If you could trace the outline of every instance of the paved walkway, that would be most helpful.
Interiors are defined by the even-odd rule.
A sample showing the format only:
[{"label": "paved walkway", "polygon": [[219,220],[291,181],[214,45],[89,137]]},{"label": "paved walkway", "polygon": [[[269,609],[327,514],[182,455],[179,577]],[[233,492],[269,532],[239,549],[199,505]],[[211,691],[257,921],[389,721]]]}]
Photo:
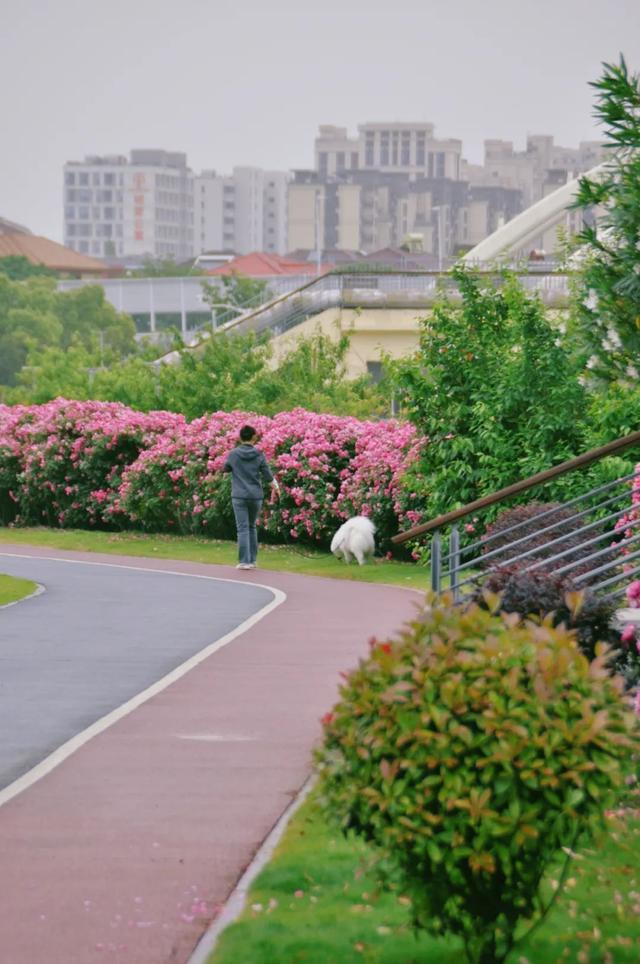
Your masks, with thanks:
[{"label": "paved walkway", "polygon": [[[287,598],[229,642],[96,735],[46,775],[0,807],[0,958],[8,964],[87,964],[108,959],[145,964],[186,963],[197,942],[267,834],[308,776],[311,747],[320,734],[319,718],[335,700],[339,671],[353,665],[371,634],[386,635],[412,614],[417,595],[402,589],[259,571],[240,574],[226,567],[4,546],[0,555],[0,567],[11,572],[7,552],[39,558],[47,574],[64,564],[45,561],[53,558],[106,563],[96,570],[121,577],[116,583],[122,592],[135,570],[117,571],[116,566],[230,579],[228,592],[243,596],[236,583],[264,584]],[[0,633],[5,615],[45,601],[46,595],[0,612]],[[202,580],[214,599],[221,584]],[[248,599],[244,600],[253,611],[265,597]]]}]

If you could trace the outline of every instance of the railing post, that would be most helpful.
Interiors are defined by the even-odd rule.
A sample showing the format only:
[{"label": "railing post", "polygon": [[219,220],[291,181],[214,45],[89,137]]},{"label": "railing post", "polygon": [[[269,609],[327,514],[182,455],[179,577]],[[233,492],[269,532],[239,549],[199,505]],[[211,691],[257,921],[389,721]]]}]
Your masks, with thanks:
[{"label": "railing post", "polygon": [[436,530],[432,538],[431,549],[431,585],[433,593],[440,594],[441,588],[441,539],[440,530]]},{"label": "railing post", "polygon": [[454,526],[451,531],[449,545],[449,560],[450,584],[454,603],[458,603],[460,599],[459,580],[460,554],[460,536],[458,527]]}]

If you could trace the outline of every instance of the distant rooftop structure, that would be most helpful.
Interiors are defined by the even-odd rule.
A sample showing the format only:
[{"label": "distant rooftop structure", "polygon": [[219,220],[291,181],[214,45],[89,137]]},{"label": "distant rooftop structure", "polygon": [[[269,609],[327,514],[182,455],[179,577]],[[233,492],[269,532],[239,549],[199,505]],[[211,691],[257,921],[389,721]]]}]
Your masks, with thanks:
[{"label": "distant rooftop structure", "polygon": [[11,234],[30,235],[31,233],[29,229],[21,225],[4,218],[0,217],[0,235]]},{"label": "distant rooftop structure", "polygon": [[223,266],[234,260],[237,256],[235,252],[231,251],[206,251],[198,255],[194,262],[194,267],[204,269],[215,269]]},{"label": "distant rooftop structure", "polygon": [[[237,274],[255,278],[260,277],[270,277],[292,275],[306,275],[316,273],[317,267],[310,262],[291,261],[281,256],[259,252],[254,252],[249,254],[240,256],[208,272],[209,275],[219,276]],[[321,271],[326,270],[327,265],[320,265]]]},{"label": "distant rooftop structure", "polygon": [[25,258],[33,264],[42,265],[59,273],[76,277],[104,276],[109,273],[109,266],[103,262],[78,253],[44,237],[26,233],[0,233],[0,258],[16,256]]}]

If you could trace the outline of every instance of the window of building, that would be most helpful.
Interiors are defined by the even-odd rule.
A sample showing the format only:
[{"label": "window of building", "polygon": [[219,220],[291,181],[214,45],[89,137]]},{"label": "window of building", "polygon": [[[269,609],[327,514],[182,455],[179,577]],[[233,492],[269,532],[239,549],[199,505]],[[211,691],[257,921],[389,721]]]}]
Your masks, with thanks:
[{"label": "window of building", "polygon": [[76,216],[75,207],[73,206],[65,206],[65,220],[74,220]]},{"label": "window of building", "polygon": [[358,152],[351,152],[351,168],[355,170],[359,168],[359,161]]},{"label": "window of building", "polygon": [[89,184],[89,174],[84,172],[79,174],[79,181],[78,183],[82,186],[88,186]]},{"label": "window of building", "polygon": [[319,173],[326,176],[328,172],[328,153],[324,151],[319,152],[318,161],[318,165]]},{"label": "window of building", "polygon": [[116,211],[114,207],[104,207],[104,216],[105,220],[114,220],[116,215]]},{"label": "window of building", "polygon": [[425,166],[425,145],[424,141],[418,140],[416,148],[416,165],[421,167]]},{"label": "window of building", "polygon": [[445,156],[444,152],[438,152],[436,156],[436,172],[435,176],[439,178],[445,178]]},{"label": "window of building", "polygon": [[120,224],[116,224],[115,227],[115,232],[117,237],[122,237],[123,235],[123,226]]},{"label": "window of building", "polygon": [[93,186],[99,186],[100,184],[100,175],[97,171],[92,174],[92,182]]},{"label": "window of building", "polygon": [[373,166],[374,162],[374,137],[373,133],[367,133],[366,137],[365,148],[365,166],[369,167]]},{"label": "window of building", "polygon": [[380,162],[382,166],[388,166],[390,156],[388,143],[383,143],[381,147]]},{"label": "window of building", "polygon": [[92,199],[92,190],[86,190],[80,189],[75,192],[75,200],[84,203],[91,203]]},{"label": "window of building", "polygon": [[91,248],[92,254],[100,255],[101,251],[101,243],[97,241],[93,241],[91,244]]},{"label": "window of building", "polygon": [[76,194],[77,194],[76,190],[72,188],[68,188],[66,191],[66,202],[72,202],[76,200]]},{"label": "window of building", "polygon": [[90,216],[89,212],[89,208],[85,206],[80,206],[78,210],[78,215],[79,219],[84,220],[88,220]]},{"label": "window of building", "polygon": [[381,361],[367,361],[367,371],[373,383],[377,384],[381,382],[383,377],[383,366]]},{"label": "window of building", "polygon": [[402,144],[401,149],[401,166],[410,166],[410,143],[408,139],[403,136]]},{"label": "window of building", "polygon": [[68,237],[74,237],[76,233],[76,225],[74,224],[68,224],[66,227],[66,233]]},{"label": "window of building", "polygon": [[107,186],[115,186],[115,175],[112,173],[105,173],[104,178],[104,184]]},{"label": "window of building", "polygon": [[89,250],[89,242],[85,241],[79,241],[77,249],[80,253],[88,254]]},{"label": "window of building", "polygon": [[65,185],[73,185],[76,183],[75,174],[74,172],[65,172]]},{"label": "window of building", "polygon": [[336,157],[336,164],[337,170],[341,171],[345,169],[345,152],[337,152]]}]

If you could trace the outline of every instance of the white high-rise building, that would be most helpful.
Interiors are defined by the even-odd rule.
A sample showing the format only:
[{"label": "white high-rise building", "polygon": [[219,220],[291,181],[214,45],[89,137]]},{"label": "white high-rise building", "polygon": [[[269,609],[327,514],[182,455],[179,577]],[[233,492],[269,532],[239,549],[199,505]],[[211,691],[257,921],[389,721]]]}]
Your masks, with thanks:
[{"label": "white high-rise building", "polygon": [[287,192],[289,176],[286,172],[268,171],[253,167],[235,167],[231,176],[218,176],[215,171],[204,171],[195,179],[194,200],[194,236],[196,252],[227,250],[242,254],[258,251],[283,255],[287,248]]},{"label": "white high-rise building", "polygon": [[194,252],[193,223],[193,174],[187,166],[186,155],[178,152],[139,149],[131,151],[130,160],[123,155],[89,156],[82,162],[68,161],[64,167],[64,244],[77,251],[99,257],[149,256],[155,258],[172,258],[179,262],[191,258]]}]

